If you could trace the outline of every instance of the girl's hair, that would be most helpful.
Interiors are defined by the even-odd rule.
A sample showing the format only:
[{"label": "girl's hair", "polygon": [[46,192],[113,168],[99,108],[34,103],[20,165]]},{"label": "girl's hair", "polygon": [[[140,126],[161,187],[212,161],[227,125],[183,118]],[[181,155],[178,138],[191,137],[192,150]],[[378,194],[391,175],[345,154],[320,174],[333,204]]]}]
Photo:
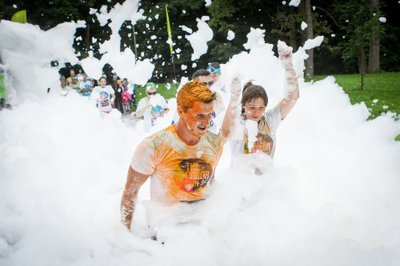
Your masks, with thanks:
[{"label": "girl's hair", "polygon": [[244,112],[243,106],[250,101],[256,98],[262,98],[264,102],[265,106],[267,106],[268,102],[268,97],[265,90],[262,86],[253,84],[252,81],[248,81],[244,86],[242,93],[242,98],[241,102],[242,106],[242,115]]},{"label": "girl's hair", "polygon": [[210,103],[216,99],[216,94],[211,91],[208,87],[203,84],[199,82],[189,82],[184,85],[178,92],[177,97],[177,106],[183,110],[186,113],[188,109],[192,107],[194,101],[199,101],[206,103]]}]

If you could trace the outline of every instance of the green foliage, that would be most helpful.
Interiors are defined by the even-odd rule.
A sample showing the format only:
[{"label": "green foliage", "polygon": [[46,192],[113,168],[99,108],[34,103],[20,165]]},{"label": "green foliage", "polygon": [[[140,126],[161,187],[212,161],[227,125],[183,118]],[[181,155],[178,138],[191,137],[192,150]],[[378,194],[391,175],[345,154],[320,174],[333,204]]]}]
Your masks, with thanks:
[{"label": "green foliage", "polygon": [[372,9],[368,0],[357,0],[341,1],[337,0],[334,6],[334,12],[339,22],[339,26],[343,35],[342,40],[339,44],[341,54],[344,61],[347,65],[356,64],[360,58],[362,52],[368,55],[368,49],[374,27],[377,27],[381,35],[383,34],[383,28],[380,24],[378,18],[382,16],[379,10],[373,8]]},{"label": "green foliage", "polygon": [[[184,25],[196,31],[196,22],[190,14],[194,14],[192,8],[196,7],[196,4],[192,5],[178,1],[171,1],[168,5],[170,20],[171,24],[174,53],[172,59],[169,48],[166,24],[165,5],[163,2],[156,5],[143,2],[140,8],[143,8],[146,19],[138,21],[135,27],[137,46],[138,58],[141,59],[149,58],[155,66],[154,76],[153,80],[167,80],[171,81],[175,78],[174,75],[172,60],[174,60],[177,77],[185,75],[191,70],[191,65],[189,65],[192,48],[184,36],[188,34],[179,25]],[[187,68],[181,69],[184,64]]]},{"label": "green foliage", "polygon": [[[205,67],[209,61],[217,61],[224,63],[235,54],[244,50],[243,46],[251,27],[264,29],[267,42],[275,44],[280,38],[296,48],[305,42],[305,32],[300,29],[301,22],[305,20],[302,1],[299,7],[293,7],[278,0],[213,0],[207,8],[204,0],[147,0],[139,2],[146,18],[140,21],[133,27],[130,21],[124,22],[119,32],[121,39],[120,50],[129,48],[136,52],[139,59],[149,58],[155,66],[154,81],[170,81],[175,78],[167,37],[164,6],[168,4],[175,52],[174,59],[177,80],[184,76],[190,76],[196,69]],[[400,5],[393,1],[381,1],[381,11],[371,10],[368,0],[347,0],[321,1],[311,0],[314,36],[322,35],[325,37],[322,45],[314,50],[315,73],[355,73],[360,50],[364,51],[368,60],[368,42],[371,36],[371,29],[378,26],[381,34],[381,70],[400,71],[400,53],[396,45],[400,42],[400,25],[396,19],[400,11]],[[127,0],[52,0],[48,1],[42,0],[29,1],[25,0],[0,0],[0,19],[9,19],[17,10],[26,9],[29,23],[35,24],[46,30],[66,21],[84,20],[87,26],[76,30],[74,47],[80,59],[85,58],[91,51],[98,59],[102,56],[98,51],[101,43],[109,39],[111,31],[108,25],[101,26],[95,15],[89,15],[90,8],[98,10],[104,5],[109,10],[119,3],[121,4]],[[185,37],[188,33],[181,26],[185,26],[197,32],[197,17],[210,16],[208,23],[214,33],[213,40],[208,43],[208,52],[195,61],[191,62],[192,47]],[[229,29],[235,33],[235,39],[228,41],[227,37]],[[387,23],[378,23],[379,16],[387,17]],[[135,32],[137,49],[133,45],[133,32]]]},{"label": "green foliage", "polygon": [[0,72],[0,99],[2,98],[6,98],[6,91],[5,82],[5,78],[4,74]]},{"label": "green foliage", "polygon": [[400,71],[400,53],[397,53],[400,40],[400,28],[385,24],[385,38],[381,42],[381,63],[382,69],[385,69],[387,71]]},{"label": "green foliage", "polygon": [[298,46],[302,45],[302,41],[300,33],[300,26],[301,22],[305,20],[305,16],[302,14],[297,12],[292,8],[281,8],[277,10],[276,15],[272,18],[272,22],[275,26],[271,31],[271,35],[277,40],[281,40],[286,42],[296,50]]},{"label": "green foliage", "polygon": [[214,0],[208,10],[211,16],[210,25],[214,29],[215,29],[217,33],[226,34],[230,30],[235,28],[235,15],[240,9],[239,5],[234,3],[238,1],[230,0]]},{"label": "green foliage", "polygon": [[[360,75],[356,74],[344,75],[335,75],[336,81],[344,90],[349,96],[352,104],[364,102],[370,111],[370,119],[375,118],[389,111],[397,114],[398,119],[400,116],[400,72],[386,73],[382,73],[366,74],[364,81],[364,90],[361,90],[360,80]],[[319,76],[314,78],[314,80],[324,79],[327,76]]]}]

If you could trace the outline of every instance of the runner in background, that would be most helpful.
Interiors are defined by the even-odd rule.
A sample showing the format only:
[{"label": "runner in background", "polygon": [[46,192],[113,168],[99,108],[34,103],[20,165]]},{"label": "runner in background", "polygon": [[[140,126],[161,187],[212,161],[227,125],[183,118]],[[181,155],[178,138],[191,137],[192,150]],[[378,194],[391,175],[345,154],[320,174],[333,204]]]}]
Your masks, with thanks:
[{"label": "runner in background", "polygon": [[92,98],[93,96],[96,101],[96,105],[99,110],[102,117],[106,114],[110,113],[112,110],[112,102],[114,101],[115,97],[114,91],[112,87],[108,85],[106,85],[106,79],[105,77],[101,77],[98,82],[100,86],[97,86],[93,89],[92,94]]},{"label": "runner in background", "polygon": [[217,91],[219,91],[226,92],[225,85],[222,81],[221,78],[221,68],[219,63],[217,62],[210,62],[212,63],[208,63],[207,71],[209,71],[210,72],[213,79],[213,88]]},{"label": "runner in background", "polygon": [[146,96],[139,101],[138,106],[136,112],[136,118],[142,118],[143,116],[144,122],[144,128],[147,132],[154,124],[156,119],[164,115],[169,110],[165,98],[161,95],[157,93],[156,85],[152,82],[146,83]]},{"label": "runner in background", "polygon": [[122,83],[121,79],[117,76],[115,76],[113,82],[113,87],[115,92],[114,107],[115,108],[120,111],[121,115],[122,114],[124,113],[122,101],[122,96],[123,90]]}]

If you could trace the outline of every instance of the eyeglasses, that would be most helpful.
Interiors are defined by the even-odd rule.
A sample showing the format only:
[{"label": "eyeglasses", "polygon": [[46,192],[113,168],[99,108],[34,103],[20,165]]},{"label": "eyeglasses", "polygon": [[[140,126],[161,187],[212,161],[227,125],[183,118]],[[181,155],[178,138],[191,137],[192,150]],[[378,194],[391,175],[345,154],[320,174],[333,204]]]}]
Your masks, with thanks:
[{"label": "eyeglasses", "polygon": [[207,82],[203,82],[201,83],[207,86],[212,86],[214,83],[214,81],[211,81]]},{"label": "eyeglasses", "polygon": [[149,95],[154,95],[158,92],[155,91],[153,92],[146,92],[148,96]]}]

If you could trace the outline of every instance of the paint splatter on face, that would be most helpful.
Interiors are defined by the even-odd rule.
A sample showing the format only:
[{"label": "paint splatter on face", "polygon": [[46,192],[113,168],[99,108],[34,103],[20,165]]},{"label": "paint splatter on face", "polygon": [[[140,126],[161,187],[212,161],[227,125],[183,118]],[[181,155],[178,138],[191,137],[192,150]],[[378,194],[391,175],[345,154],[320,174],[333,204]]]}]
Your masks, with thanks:
[{"label": "paint splatter on face", "polygon": [[191,134],[197,137],[201,137],[206,133],[213,116],[214,102],[206,103],[199,101],[195,101],[192,106],[184,115],[185,122],[187,127]]}]

